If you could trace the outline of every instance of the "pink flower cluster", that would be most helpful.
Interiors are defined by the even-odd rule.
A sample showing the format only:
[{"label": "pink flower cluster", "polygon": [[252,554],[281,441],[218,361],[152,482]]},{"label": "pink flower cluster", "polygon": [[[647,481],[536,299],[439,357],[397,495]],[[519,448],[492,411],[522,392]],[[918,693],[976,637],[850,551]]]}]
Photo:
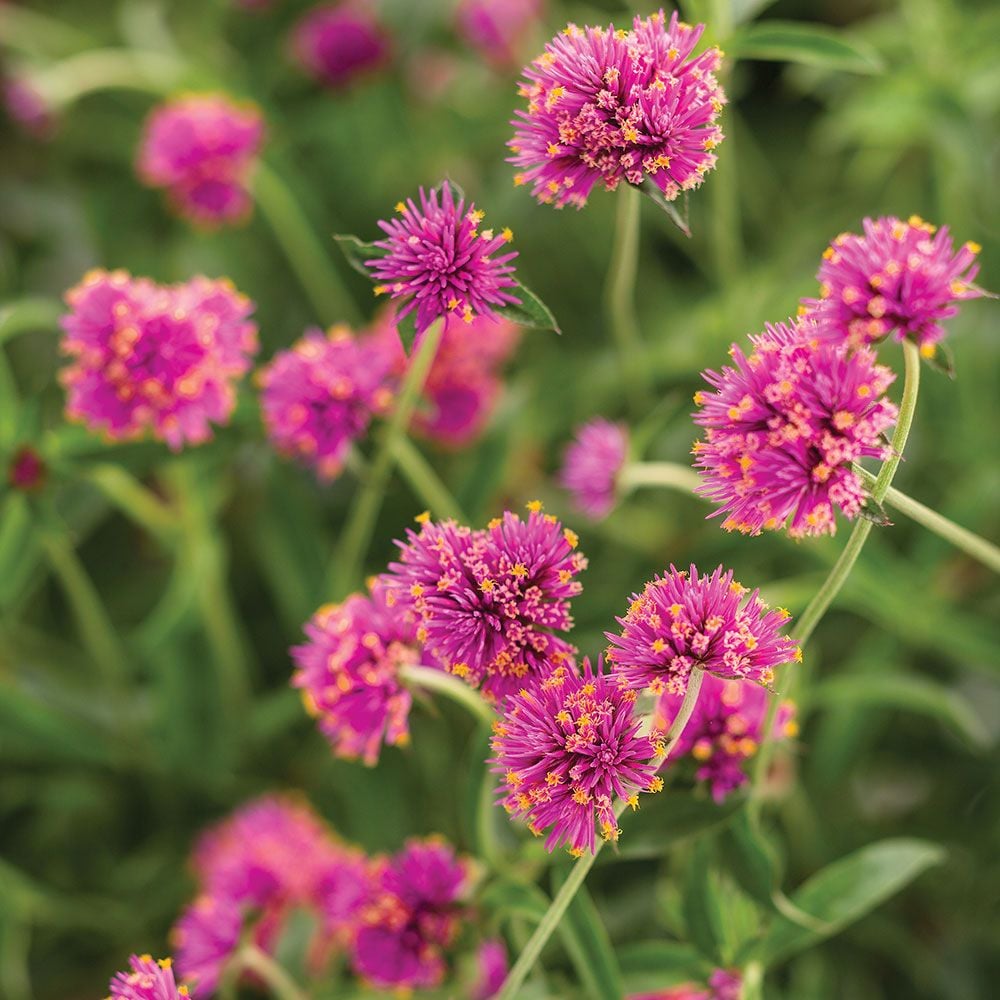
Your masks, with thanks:
[{"label": "pink flower cluster", "polygon": [[236,383],[247,372],[257,348],[257,328],[248,318],[254,305],[227,282],[197,277],[181,285],[163,286],[145,278],[134,279],[124,271],[97,271],[89,274],[65,296],[71,312],[63,318],[62,351],[73,359],[61,376],[67,392],[66,414],[113,439],[129,439],[148,433],[177,450],[185,443],[198,444],[211,437],[211,425],[227,422],[236,404]]},{"label": "pink flower cluster", "polygon": [[[719,802],[748,781],[745,763],[755,755],[763,737],[769,699],[768,693],[763,687],[725,679],[709,674],[704,677],[692,715],[668,757],[668,762],[690,757],[697,761],[696,779],[707,784],[714,799]],[[683,694],[666,691],[659,697],[654,720],[655,729],[667,732],[681,706]],[[792,738],[797,732],[794,705],[788,701],[778,709],[772,739]]]},{"label": "pink flower cluster", "polygon": [[184,1000],[190,996],[187,985],[177,985],[172,966],[172,960],[168,958],[156,960],[147,954],[142,956],[132,955],[129,960],[130,970],[117,973],[109,984],[110,1000]]},{"label": "pink flower cluster", "polygon": [[748,356],[734,344],[730,351],[735,366],[703,373],[714,393],[698,392],[696,422],[706,429],[705,439],[694,444],[694,453],[704,480],[698,492],[720,505],[724,528],[754,535],[765,529],[786,529],[792,537],[836,532],[835,508],[852,520],[860,511],[866,496],[861,480],[851,465],[863,457],[884,457],[889,453],[883,435],[895,422],[898,410],[884,395],[894,376],[891,370],[876,363],[873,351],[863,348],[853,350],[821,340],[816,326],[808,322],[768,326],[764,335],[751,338],[752,350]]},{"label": "pink flower cluster", "polygon": [[514,183],[532,185],[532,193],[540,202],[583,207],[596,182],[613,191],[622,181],[639,187],[649,180],[669,201],[700,185],[717,160],[714,150],[724,137],[717,122],[726,98],[714,75],[722,55],[716,47],[692,56],[705,27],[684,25],[674,13],[668,24],[662,10],[645,19],[636,17],[631,31],[569,25],[525,70],[520,93],[529,100],[528,109],[516,113],[511,163],[520,168]]},{"label": "pink flower cluster", "polygon": [[146,123],[138,154],[137,167],[140,178],[149,186],[165,189],[175,210],[193,223],[209,228],[243,220],[250,214],[252,203],[248,185],[264,136],[263,119],[257,107],[249,103],[236,103],[223,95],[197,94],[178,98],[155,108]]},{"label": "pink flower cluster", "polygon": [[333,88],[343,88],[365,73],[375,70],[385,63],[389,56],[390,48],[388,37],[368,5],[357,0],[350,0],[344,3],[318,6],[306,12],[295,26],[291,39],[292,53],[305,71],[316,80]]},{"label": "pink flower cluster", "polygon": [[513,62],[520,46],[532,25],[541,18],[543,5],[542,0],[461,0],[455,15],[459,33],[465,42],[490,62],[498,66],[503,66]]},{"label": "pink flower cluster", "polygon": [[803,311],[817,321],[817,337],[856,348],[881,340],[892,334],[898,340],[912,338],[929,357],[946,332],[940,322],[956,315],[958,302],[983,296],[983,291],[972,284],[979,270],[975,259],[981,247],[968,241],[956,251],[946,226],[939,230],[915,215],[905,222],[893,216],[863,220],[864,235],[841,233],[825,251],[819,271],[820,297],[803,300]]},{"label": "pink flower cluster", "polygon": [[613,509],[616,500],[617,478],[626,461],[628,450],[628,431],[626,425],[596,418],[577,429],[574,442],[566,449],[560,480],[562,486],[569,491],[578,507],[592,519],[602,519]]},{"label": "pink flower cluster", "polygon": [[706,988],[690,983],[650,993],[629,995],[628,1000],[740,1000],[742,988],[742,975],[736,970],[715,969],[711,975]]}]

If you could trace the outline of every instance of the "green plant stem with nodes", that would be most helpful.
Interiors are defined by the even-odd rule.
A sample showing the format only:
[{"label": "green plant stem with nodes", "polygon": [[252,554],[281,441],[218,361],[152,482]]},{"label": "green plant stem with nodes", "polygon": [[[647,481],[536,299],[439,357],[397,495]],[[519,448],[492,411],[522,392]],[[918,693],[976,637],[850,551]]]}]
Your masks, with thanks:
[{"label": "green plant stem with nodes", "polygon": [[617,213],[605,295],[606,318],[616,344],[626,385],[632,389],[631,399],[637,407],[643,406],[650,393],[648,370],[643,361],[643,352],[636,310],[635,297],[639,252],[641,193],[630,184],[622,184],[616,194]]},{"label": "green plant stem with nodes", "polygon": [[400,681],[419,690],[432,692],[446,697],[467,710],[479,722],[491,727],[497,716],[494,710],[479,693],[457,677],[438,669],[420,665],[403,665],[399,671]]},{"label": "green plant stem with nodes", "polygon": [[258,208],[269,224],[275,237],[310,301],[319,321],[326,326],[342,322],[356,324],[362,320],[357,306],[328,255],[323,248],[289,187],[275,170],[263,161],[257,165],[253,181],[253,190]]},{"label": "green plant stem with nodes", "polygon": [[391,416],[384,426],[366,479],[362,484],[355,498],[328,571],[328,585],[336,599],[342,599],[359,581],[363,561],[368,551],[383,497],[388,486],[399,440],[406,436],[412,417],[443,334],[444,320],[439,318],[427,328],[415,346]]},{"label": "green plant stem with nodes", "polygon": [[277,1000],[308,1000],[308,995],[282,966],[271,957],[252,944],[244,944],[235,955],[226,968],[226,989],[219,992],[234,994],[237,977],[243,972],[250,972],[259,978]]},{"label": "green plant stem with nodes", "polygon": [[403,435],[395,440],[393,456],[400,473],[408,482],[415,493],[428,507],[430,512],[435,519],[452,519],[465,524],[467,519],[457,501],[420,450],[407,435]]},{"label": "green plant stem with nodes", "polygon": [[[806,644],[848,578],[873,527],[872,521],[859,517],[844,548],[823,584],[789,632],[801,647]],[[903,342],[904,368],[904,386],[897,424],[892,438],[890,456],[885,459],[870,491],[871,498],[879,505],[885,499],[903,454],[914,416],[919,388],[920,364],[919,347],[908,339]],[[782,670],[771,698],[754,769],[752,808],[759,809],[761,795],[774,749],[773,731],[775,719],[791,677],[787,664]]]},{"label": "green plant stem with nodes", "polygon": [[[598,839],[593,854],[585,854],[576,861],[567,878],[553,899],[531,937],[520,953],[495,1000],[515,1000],[525,979],[535,964],[541,953],[594,864],[598,855],[606,842]],[[693,712],[704,675],[700,668],[694,667],[691,672],[682,704],[663,740],[666,757],[680,738]],[[615,806],[615,817],[620,818],[628,804],[620,800]]]},{"label": "green plant stem with nodes", "polygon": [[618,482],[619,491],[623,495],[643,487],[662,487],[676,490],[683,493],[691,494],[701,481],[697,473],[691,468],[680,463],[666,462],[636,462],[625,466],[619,475]]}]

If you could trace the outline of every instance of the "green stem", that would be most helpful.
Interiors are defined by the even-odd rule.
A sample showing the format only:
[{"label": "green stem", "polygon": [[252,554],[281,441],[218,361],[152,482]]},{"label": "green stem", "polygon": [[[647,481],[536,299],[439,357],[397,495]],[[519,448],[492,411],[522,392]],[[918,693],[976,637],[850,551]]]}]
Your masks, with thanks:
[{"label": "green stem", "polygon": [[253,185],[257,205],[267,221],[311,303],[319,321],[328,326],[342,322],[357,324],[361,318],[358,308],[287,184],[273,168],[262,162],[257,165]]},{"label": "green stem", "polygon": [[[890,487],[885,494],[885,503],[995,572],[1000,574],[1000,547],[959,525],[925,505],[894,488]],[[856,466],[856,472],[870,487],[876,482],[876,476],[864,469]]]},{"label": "green stem", "polygon": [[233,962],[238,971],[247,971],[253,973],[262,980],[278,1000],[308,1000],[308,996],[296,983],[288,972],[272,958],[253,945],[247,944],[241,948]]},{"label": "green stem", "polygon": [[179,527],[179,520],[174,511],[124,469],[110,463],[100,463],[89,468],[85,475],[116,508],[163,543],[169,544],[177,539]]},{"label": "green stem", "polygon": [[662,487],[674,489],[684,493],[691,494],[701,481],[697,473],[689,467],[679,463],[667,462],[637,462],[624,466],[618,478],[619,491],[624,494],[642,487]]},{"label": "green stem", "polygon": [[23,333],[38,330],[50,330],[56,334],[59,330],[59,318],[65,310],[59,303],[53,300],[40,298],[34,299],[29,298],[18,301],[0,309],[0,343],[4,343]]},{"label": "green stem", "polygon": [[650,391],[648,370],[643,361],[643,352],[635,303],[635,294],[639,254],[641,192],[630,184],[624,184],[617,193],[617,214],[605,293],[606,319],[616,343],[626,384],[633,392],[629,393],[630,398],[641,404]]},{"label": "green stem", "polygon": [[[802,647],[806,644],[846,581],[873,527],[871,520],[859,518],[845,546],[821,587],[797,621],[790,634]],[[920,356],[918,346],[908,339],[903,342],[904,366],[904,389],[897,422],[891,443],[891,454],[885,459],[871,490],[871,498],[880,504],[885,498],[902,457],[914,416],[919,388]],[[773,736],[774,723],[779,707],[784,700],[791,673],[786,666],[782,671],[770,702],[754,770],[755,802],[758,802],[769,767],[774,745]]]},{"label": "green stem", "polygon": [[[576,861],[567,878],[553,898],[547,910],[513,966],[495,1000],[514,1000],[525,980],[576,894],[583,884],[604,845],[605,840],[598,840],[593,853],[583,855]],[[691,672],[682,704],[663,740],[664,746],[668,754],[682,734],[694,710],[704,673],[700,668],[694,667]],[[620,818],[627,807],[627,802],[619,801],[615,808],[615,818]]]},{"label": "green stem", "polygon": [[495,711],[478,693],[462,680],[439,669],[417,665],[405,665],[400,668],[399,675],[403,682],[419,689],[441,694],[469,711],[477,721],[491,727],[496,717]]},{"label": "green stem", "polygon": [[58,108],[64,108],[84,96],[95,91],[113,89],[131,89],[152,92],[159,95],[168,93],[177,86],[185,68],[182,62],[161,52],[110,48],[106,49],[92,49],[69,57],[32,76],[30,82],[47,103]]},{"label": "green stem", "polygon": [[408,436],[403,435],[395,441],[393,454],[397,467],[421,501],[426,504],[435,519],[451,519],[464,524],[467,520],[457,501],[425,457]]},{"label": "green stem", "polygon": [[328,571],[328,582],[336,599],[342,598],[357,584],[390,476],[397,449],[397,442],[405,436],[442,336],[444,320],[439,318],[426,330],[414,350],[393,411],[383,430],[376,454],[371,464],[367,478],[357,493]]}]

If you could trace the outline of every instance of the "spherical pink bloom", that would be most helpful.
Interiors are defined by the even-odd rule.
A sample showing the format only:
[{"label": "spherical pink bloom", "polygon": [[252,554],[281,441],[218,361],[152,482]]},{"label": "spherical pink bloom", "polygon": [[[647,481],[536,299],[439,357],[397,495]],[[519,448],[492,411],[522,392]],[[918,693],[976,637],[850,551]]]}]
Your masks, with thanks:
[{"label": "spherical pink bloom", "polygon": [[345,327],[334,327],[325,335],[318,330],[310,330],[291,349],[279,352],[259,374],[262,413],[268,436],[278,451],[296,457],[313,467],[321,480],[331,480],[339,474],[352,444],[364,435],[374,414],[385,412],[393,393],[385,386],[388,370],[381,352],[371,350]]},{"label": "spherical pink bloom", "polygon": [[211,424],[226,424],[236,405],[236,383],[247,371],[257,347],[257,328],[248,318],[255,305],[226,282],[197,277],[182,285],[160,286],[147,279],[134,279],[123,271],[108,272],[99,270],[89,274],[65,296],[71,312],[60,321],[65,333],[61,347],[74,360],[60,375],[67,392],[67,415],[114,439],[130,439],[149,433],[178,451],[184,443],[199,444],[212,437]]},{"label": "spherical pink bloom", "polygon": [[984,292],[972,283],[978,272],[976,256],[982,248],[969,241],[956,251],[946,226],[938,230],[915,215],[905,222],[893,217],[863,220],[864,236],[847,233],[839,235],[824,253],[819,272],[820,298],[803,300],[803,311],[817,320],[818,337],[857,348],[893,334],[898,341],[911,337],[929,357],[934,355],[934,346],[946,333],[940,322],[957,314],[957,302],[982,296]]},{"label": "spherical pink bloom", "polygon": [[694,452],[703,481],[696,491],[720,506],[716,514],[726,514],[723,528],[757,536],[763,529],[786,529],[792,537],[836,532],[835,509],[852,519],[858,515],[868,494],[852,465],[863,457],[885,458],[890,452],[883,435],[896,421],[897,409],[884,395],[895,376],[889,368],[877,365],[873,351],[823,342],[819,328],[808,323],[768,326],[765,335],[751,338],[753,349],[748,356],[734,345],[730,352],[735,366],[703,373],[714,393],[697,392],[695,421],[706,429],[705,440],[695,443]]},{"label": "spherical pink bloom", "polygon": [[110,982],[110,993],[112,1000],[182,1000],[190,995],[187,987],[177,985],[172,967],[172,960],[168,958],[155,961],[149,954],[140,956],[132,955],[130,959],[130,970],[117,973]]},{"label": "spherical pink bloom", "polygon": [[651,181],[669,201],[700,185],[717,160],[713,150],[724,137],[716,122],[726,99],[713,74],[720,64],[721,52],[713,47],[692,58],[692,53],[705,28],[680,23],[675,12],[667,24],[662,10],[646,19],[636,17],[631,31],[569,25],[525,71],[520,93],[529,100],[528,109],[516,112],[510,162],[521,168],[514,184],[532,184],[532,193],[540,202],[583,207],[596,182],[613,191],[622,180],[637,187]]},{"label": "spherical pink bloom", "polygon": [[353,0],[337,5],[318,6],[308,11],[297,23],[292,33],[292,52],[308,74],[320,82],[335,88],[344,87],[359,76],[384,64],[389,56],[389,40],[384,30],[367,5]]},{"label": "spherical pink bloom", "polygon": [[[698,764],[696,778],[707,783],[715,800],[720,802],[748,781],[744,763],[755,755],[762,739],[769,705],[769,694],[763,687],[719,678],[710,674],[704,677],[692,715],[669,755],[668,762],[691,756]],[[666,691],[660,697],[656,708],[654,729],[667,732],[681,706],[683,695]],[[780,707],[774,723],[774,739],[791,738],[797,731],[794,704],[787,702]]]},{"label": "spherical pink bloom", "polygon": [[595,673],[585,658],[582,673],[559,666],[547,679],[508,698],[503,718],[494,723],[492,770],[503,777],[505,786],[498,793],[506,811],[525,820],[536,836],[549,829],[545,847],[550,851],[565,844],[574,855],[595,851],[595,828],[599,826],[603,839],[617,841],[619,832],[613,806],[617,796],[637,809],[638,793],[662,789],[662,780],[656,777],[658,749],[654,740],[640,734],[641,720],[634,712],[635,693],[621,675],[605,674],[601,665]]},{"label": "spherical pink bloom", "polygon": [[533,24],[541,19],[543,0],[461,0],[455,15],[459,33],[469,45],[488,61],[499,66],[511,63],[516,57],[518,48]]},{"label": "spherical pink bloom", "polygon": [[291,684],[302,689],[308,710],[319,719],[319,725],[338,757],[361,758],[369,767],[377,763],[382,744],[403,745],[409,740],[408,716],[413,698],[398,676],[400,665],[420,663],[420,654],[415,643],[415,630],[398,611],[387,609],[382,589],[376,587],[371,595],[354,594],[341,604],[322,607],[305,627],[308,642],[291,650],[297,668]]},{"label": "spherical pink bloom", "polygon": [[34,86],[24,77],[12,76],[2,81],[2,101],[8,116],[28,134],[37,139],[48,139],[54,133],[56,123],[52,108]]},{"label": "spherical pink bloom", "polygon": [[641,595],[633,594],[627,616],[616,619],[623,628],[620,634],[606,633],[613,646],[607,655],[632,688],[683,695],[692,668],[697,667],[723,678],[751,681],[766,686],[772,682],[774,667],[802,656],[794,641],[780,632],[790,616],[783,609],[771,610],[760,600],[757,590],[746,597],[747,589],[733,579],[733,573],[717,568],[711,576],[700,576],[694,564],[689,571],[679,571],[672,566],[667,573],[647,583]]},{"label": "spherical pink bloom", "polygon": [[487,939],[480,946],[477,953],[477,977],[473,987],[472,1000],[490,1000],[500,991],[508,973],[509,965],[506,946],[501,938]]},{"label": "spherical pink bloom", "polygon": [[625,463],[628,450],[628,431],[626,425],[597,418],[579,427],[575,433],[575,440],[566,450],[560,477],[560,484],[571,493],[577,506],[591,518],[600,519],[610,513],[616,502],[617,477]]},{"label": "spherical pink bloom", "polygon": [[154,108],[147,120],[138,153],[137,170],[144,184],[165,189],[176,211],[198,225],[212,227],[245,219],[251,211],[252,201],[248,185],[264,136],[263,120],[258,108],[250,103],[236,103],[221,95],[186,95]]},{"label": "spherical pink bloom", "polygon": [[543,679],[572,657],[576,649],[557,634],[571,630],[570,601],[583,589],[574,577],[587,566],[585,557],[576,551],[577,535],[533,505],[527,521],[508,511],[485,530],[473,530],[450,521],[423,524],[419,534],[408,530],[406,543],[398,542],[402,557],[383,578],[388,604],[397,606],[417,627],[417,638],[444,668],[481,688],[485,699],[495,704],[527,684]]},{"label": "spherical pink bloom", "polygon": [[467,210],[462,196],[456,201],[450,184],[446,181],[428,193],[421,189],[419,209],[412,199],[396,204],[401,217],[378,223],[388,238],[375,243],[386,255],[366,262],[378,284],[375,291],[406,302],[397,314],[400,320],[415,311],[418,336],[436,320],[456,315],[469,324],[478,316],[495,318],[497,309],[521,301],[508,290],[516,287],[512,262],[518,255],[513,251],[491,256],[514,239],[509,228],[496,235],[492,229],[480,230],[485,214],[470,204]]},{"label": "spherical pink bloom", "polygon": [[446,951],[457,936],[462,909],[459,901],[469,877],[467,865],[456,857],[452,848],[437,837],[424,840],[411,840],[401,852],[382,867],[379,894],[365,915],[354,945],[353,964],[356,972],[371,985],[386,989],[395,987],[429,988],[440,984],[446,972]]}]

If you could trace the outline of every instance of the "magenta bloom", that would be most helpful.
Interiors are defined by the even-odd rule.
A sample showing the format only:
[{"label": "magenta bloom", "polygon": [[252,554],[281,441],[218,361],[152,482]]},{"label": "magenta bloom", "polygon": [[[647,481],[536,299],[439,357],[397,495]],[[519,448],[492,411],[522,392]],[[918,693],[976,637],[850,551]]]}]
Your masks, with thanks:
[{"label": "magenta bloom", "polygon": [[446,971],[445,953],[457,935],[462,909],[459,902],[469,877],[466,865],[456,857],[452,848],[436,837],[424,841],[413,840],[381,869],[381,893],[368,911],[355,943],[353,962],[356,972],[371,985],[386,989],[395,987],[428,988],[441,984]]},{"label": "magenta bloom", "polygon": [[445,669],[480,688],[488,701],[495,703],[529,683],[545,678],[574,655],[576,649],[558,635],[571,629],[570,600],[583,589],[574,577],[587,566],[585,556],[575,551],[577,536],[534,504],[527,521],[508,511],[485,530],[473,530],[450,521],[424,524],[418,534],[409,529],[406,543],[398,542],[402,557],[383,578],[387,600],[417,625],[417,638]]},{"label": "magenta bloom", "polygon": [[[690,756],[698,763],[696,778],[707,783],[715,800],[720,802],[748,781],[744,763],[754,756],[762,740],[769,700],[768,692],[762,687],[719,678],[709,673],[703,680],[693,713],[667,760],[674,761]],[[668,730],[683,701],[683,695],[665,691],[658,701],[655,717],[655,728],[664,732]],[[780,707],[774,726],[774,739],[790,738],[798,731],[793,703],[787,702]]]},{"label": "magenta bloom", "polygon": [[292,33],[292,50],[296,58],[308,74],[320,82],[335,88],[344,87],[359,76],[384,64],[389,54],[389,41],[384,30],[367,6],[354,0],[336,5],[318,6],[307,12],[297,23]]},{"label": "magenta bloom", "polygon": [[48,139],[54,131],[56,122],[52,109],[35,87],[24,77],[12,76],[2,81],[2,101],[8,116],[28,134],[37,139]]},{"label": "magenta bloom", "polygon": [[570,492],[577,506],[591,518],[600,519],[608,515],[615,505],[617,478],[626,460],[628,449],[628,431],[626,425],[597,418],[577,428],[574,442],[566,449],[560,480],[561,485]]},{"label": "magenta bloom", "polygon": [[528,110],[516,112],[510,162],[521,168],[514,183],[532,185],[532,193],[540,202],[583,207],[596,182],[613,191],[622,180],[639,187],[649,179],[669,201],[698,186],[717,160],[713,150],[724,137],[716,122],[726,99],[714,76],[722,55],[716,47],[691,56],[705,26],[686,26],[673,14],[668,24],[662,10],[646,19],[636,17],[632,31],[568,25],[525,70],[520,92],[529,99]]},{"label": "magenta bloom", "polygon": [[780,632],[790,616],[784,610],[769,610],[755,591],[745,598],[748,590],[734,580],[732,571],[724,572],[720,566],[711,576],[700,576],[694,564],[689,571],[679,571],[672,566],[667,573],[647,583],[641,595],[633,594],[627,616],[616,619],[622,627],[621,634],[606,633],[613,646],[606,655],[634,689],[647,689],[656,694],[684,694],[692,667],[697,667],[723,678],[751,681],[766,686],[772,682],[774,667],[802,656],[794,641]]},{"label": "magenta bloom", "polygon": [[378,282],[375,292],[406,301],[397,316],[401,320],[415,310],[418,336],[437,319],[456,315],[469,324],[478,316],[495,318],[497,309],[521,301],[508,290],[516,287],[512,262],[518,254],[512,251],[492,256],[514,238],[509,228],[496,235],[493,230],[479,230],[485,215],[471,204],[466,210],[463,197],[455,200],[450,184],[446,181],[428,193],[420,189],[420,208],[411,200],[396,205],[400,218],[378,223],[388,237],[373,244],[385,252],[385,256],[365,262]]},{"label": "magenta bloom", "polygon": [[318,330],[310,330],[291,349],[279,352],[259,374],[262,414],[269,438],[280,452],[294,456],[313,467],[321,480],[331,480],[339,474],[351,445],[365,433],[373,415],[385,411],[393,395],[385,385],[388,369],[382,354],[372,350],[345,327],[334,327],[325,335]]},{"label": "magenta bloom", "polygon": [[742,985],[742,978],[738,970],[717,969],[710,975],[707,989],[690,983],[656,992],[630,995],[627,1000],[740,1000]]},{"label": "magenta bloom", "polygon": [[305,627],[308,642],[291,650],[297,668],[291,684],[302,689],[308,710],[319,719],[319,725],[338,757],[360,758],[369,766],[377,763],[382,744],[401,745],[409,740],[408,718],[412,697],[399,678],[399,666],[420,662],[413,629],[400,614],[387,609],[383,592],[377,586],[371,595],[354,594],[342,604],[322,607]]},{"label": "magenta bloom", "polygon": [[842,233],[824,252],[819,272],[820,298],[803,300],[803,310],[818,321],[817,337],[857,348],[894,334],[899,342],[908,337],[915,341],[929,357],[934,355],[934,345],[946,334],[941,322],[958,312],[957,302],[983,296],[983,291],[972,284],[979,270],[975,259],[981,248],[970,241],[956,251],[946,226],[938,230],[915,215],[905,222],[893,217],[863,220],[864,236]]},{"label": "magenta bloom", "polygon": [[480,946],[477,953],[477,978],[473,987],[472,1000],[491,1000],[500,990],[508,974],[509,964],[506,946],[501,938],[485,940]]},{"label": "magenta bloom", "polygon": [[540,683],[509,698],[503,718],[494,723],[492,770],[504,777],[504,787],[498,793],[506,811],[525,820],[536,836],[549,829],[545,847],[550,851],[564,843],[574,855],[595,851],[595,827],[599,826],[603,839],[617,841],[619,832],[613,806],[617,796],[637,809],[639,791],[659,791],[663,781],[657,777],[657,743],[640,733],[641,720],[634,712],[635,693],[620,675],[604,673],[600,664],[596,673],[585,658],[582,675],[562,666]]},{"label": "magenta bloom", "polygon": [[43,488],[47,479],[48,471],[45,462],[39,453],[33,448],[29,446],[22,446],[12,455],[8,468],[8,483],[13,489],[30,493],[37,492]]},{"label": "magenta bloom", "polygon": [[703,482],[696,491],[720,505],[718,513],[725,513],[724,528],[756,536],[764,529],[786,529],[792,537],[836,532],[835,509],[852,519],[857,516],[867,495],[851,464],[863,457],[885,458],[889,452],[883,436],[896,420],[898,410],[884,395],[895,376],[890,369],[876,364],[874,351],[821,342],[821,331],[807,322],[794,326],[768,326],[765,335],[751,338],[753,349],[748,357],[734,344],[730,352],[735,366],[703,373],[715,393],[696,392],[695,400],[701,408],[694,420],[706,429],[705,439],[693,447]]},{"label": "magenta bloom", "polygon": [[147,119],[137,158],[137,170],[143,182],[152,187],[164,188],[177,212],[194,223],[208,228],[240,221],[249,215],[253,203],[247,186],[265,134],[263,120],[257,107],[250,103],[236,103],[221,95],[187,95],[156,107]]},{"label": "magenta bloom", "polygon": [[177,957],[177,965],[186,977],[196,984],[198,996],[207,997],[215,992],[226,964],[235,953],[239,945],[243,927],[244,915],[241,907],[227,899],[210,895],[202,895],[185,909],[171,931],[171,938]]},{"label": "magenta bloom", "polygon": [[461,0],[456,13],[456,21],[459,33],[469,45],[488,61],[499,66],[511,63],[516,57],[518,48],[533,24],[542,17],[542,0]]},{"label": "magenta bloom", "polygon": [[148,433],[178,451],[184,443],[199,444],[211,437],[211,424],[226,424],[236,404],[236,383],[246,372],[257,349],[257,329],[247,318],[255,306],[227,282],[197,277],[182,285],[160,286],[147,279],[134,279],[123,271],[107,272],[98,269],[65,295],[71,312],[62,319],[62,351],[74,360],[60,375],[67,392],[67,415],[114,439],[129,439]]},{"label": "magenta bloom", "polygon": [[149,954],[140,956],[132,955],[130,959],[130,970],[117,973],[110,982],[110,995],[113,1000],[182,1000],[190,995],[187,986],[177,986],[172,967],[172,960],[168,958],[155,961]]}]

